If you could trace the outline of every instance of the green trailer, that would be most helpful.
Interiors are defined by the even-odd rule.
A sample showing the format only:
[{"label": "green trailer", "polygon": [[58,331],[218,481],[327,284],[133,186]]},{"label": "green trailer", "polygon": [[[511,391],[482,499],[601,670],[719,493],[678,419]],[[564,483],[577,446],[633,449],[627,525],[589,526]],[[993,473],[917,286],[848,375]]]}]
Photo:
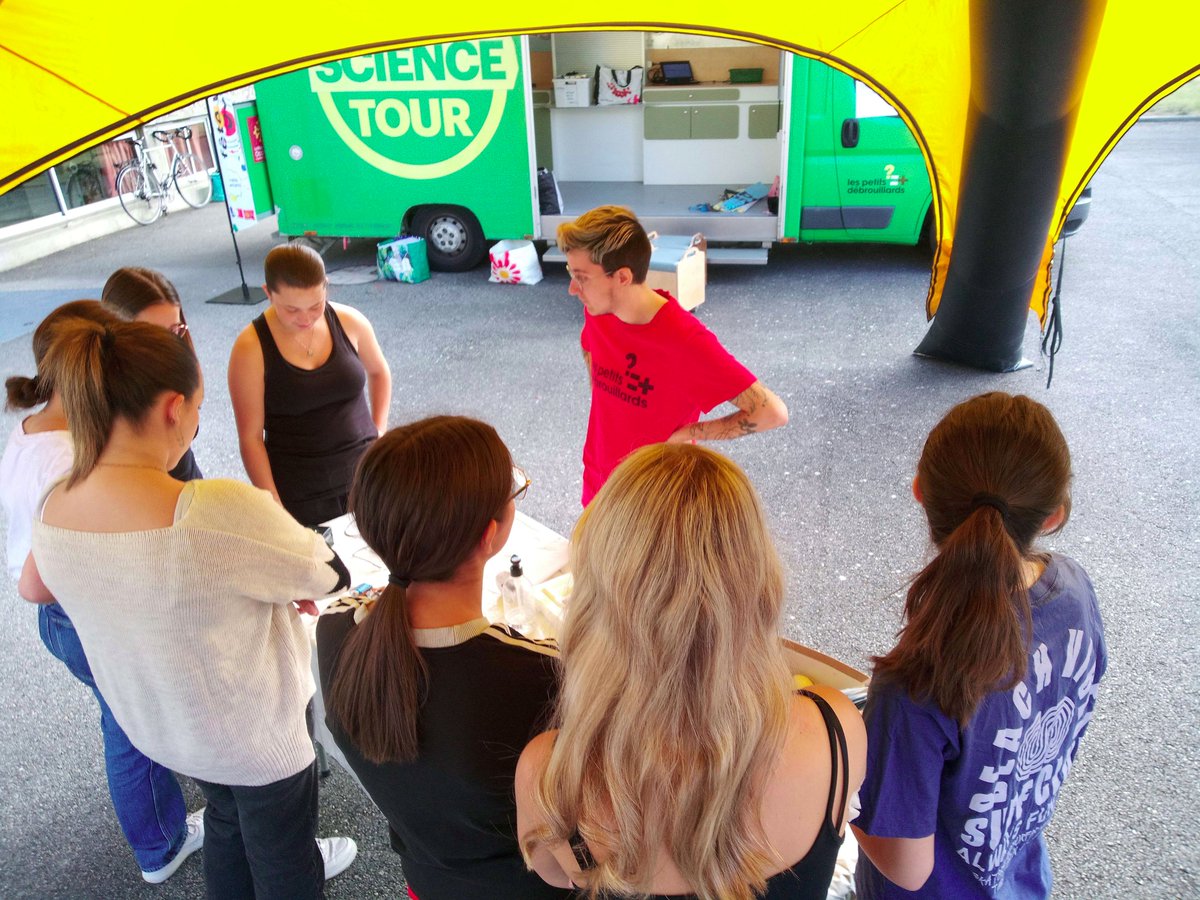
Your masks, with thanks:
[{"label": "green trailer", "polygon": [[[553,75],[594,62],[649,66],[674,50],[655,49],[655,34],[633,32],[609,37],[603,33],[503,37],[457,41],[343,59],[262,81],[256,91],[270,178],[283,235],[381,238],[405,231],[426,237],[432,267],[459,271],[481,263],[490,242],[504,238],[552,239],[558,225],[603,202],[633,207],[646,226],[663,234],[706,234],[711,263],[765,263],[770,246],[788,241],[919,243],[928,228],[931,192],[924,160],[905,122],[866,85],[818,61],[732,40],[693,52],[712,77],[687,85],[646,83],[639,104],[615,106],[578,105],[591,97],[556,92]],[[770,184],[779,179],[778,196],[738,213],[701,212],[693,208],[755,183]],[[736,63],[747,53],[767,58],[763,83],[736,82],[714,67]],[[553,170],[562,202],[559,211],[540,211],[537,168]]]}]

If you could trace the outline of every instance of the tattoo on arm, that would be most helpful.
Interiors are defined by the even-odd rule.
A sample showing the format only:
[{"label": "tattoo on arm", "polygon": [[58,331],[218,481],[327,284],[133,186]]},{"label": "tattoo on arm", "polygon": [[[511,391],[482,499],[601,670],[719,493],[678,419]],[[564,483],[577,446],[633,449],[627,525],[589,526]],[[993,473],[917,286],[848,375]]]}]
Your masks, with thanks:
[{"label": "tattoo on arm", "polygon": [[719,440],[732,439],[756,433],[760,427],[755,416],[768,405],[768,396],[764,387],[760,383],[756,382],[730,401],[738,407],[738,411],[717,419],[695,422],[690,429],[690,436],[695,440]]}]

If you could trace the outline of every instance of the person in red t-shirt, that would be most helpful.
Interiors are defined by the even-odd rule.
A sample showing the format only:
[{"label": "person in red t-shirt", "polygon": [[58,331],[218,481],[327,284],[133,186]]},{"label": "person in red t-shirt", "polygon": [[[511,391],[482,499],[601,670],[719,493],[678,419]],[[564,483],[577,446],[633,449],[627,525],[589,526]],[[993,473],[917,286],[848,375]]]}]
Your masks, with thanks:
[{"label": "person in red t-shirt", "polygon": [[[571,275],[570,293],[580,299],[586,314],[580,342],[593,389],[584,457],[582,504],[586,507],[619,462],[631,451],[651,443],[728,439],[782,426],[788,421],[787,405],[729,353],[703,324],[683,310],[669,292],[652,290],[645,284],[651,253],[650,239],[632,211],[621,206],[601,206],[558,228],[557,239]],[[701,416],[727,400],[739,409],[723,417],[700,421]]]}]

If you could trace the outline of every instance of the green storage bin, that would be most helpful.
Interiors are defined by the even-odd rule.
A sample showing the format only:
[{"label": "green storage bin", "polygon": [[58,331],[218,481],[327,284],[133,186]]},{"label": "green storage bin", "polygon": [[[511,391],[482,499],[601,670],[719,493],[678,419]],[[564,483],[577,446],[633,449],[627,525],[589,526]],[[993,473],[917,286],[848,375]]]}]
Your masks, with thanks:
[{"label": "green storage bin", "polygon": [[730,83],[761,83],[763,79],[764,68],[730,68]]}]

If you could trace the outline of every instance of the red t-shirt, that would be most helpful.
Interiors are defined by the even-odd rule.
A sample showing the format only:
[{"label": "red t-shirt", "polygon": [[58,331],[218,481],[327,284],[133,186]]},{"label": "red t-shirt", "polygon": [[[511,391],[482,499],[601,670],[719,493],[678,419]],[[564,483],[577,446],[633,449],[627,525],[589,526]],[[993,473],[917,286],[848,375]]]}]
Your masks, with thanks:
[{"label": "red t-shirt", "polygon": [[586,506],[620,461],[636,448],[666,440],[677,428],[694,422],[716,406],[737,396],[756,381],[755,375],[738,362],[703,324],[683,309],[670,294],[658,291],[667,301],[648,324],[631,325],[610,314],[595,316],[586,313],[581,336],[582,349],[591,355],[592,393],[588,430],[583,452],[584,468],[582,502]]}]

